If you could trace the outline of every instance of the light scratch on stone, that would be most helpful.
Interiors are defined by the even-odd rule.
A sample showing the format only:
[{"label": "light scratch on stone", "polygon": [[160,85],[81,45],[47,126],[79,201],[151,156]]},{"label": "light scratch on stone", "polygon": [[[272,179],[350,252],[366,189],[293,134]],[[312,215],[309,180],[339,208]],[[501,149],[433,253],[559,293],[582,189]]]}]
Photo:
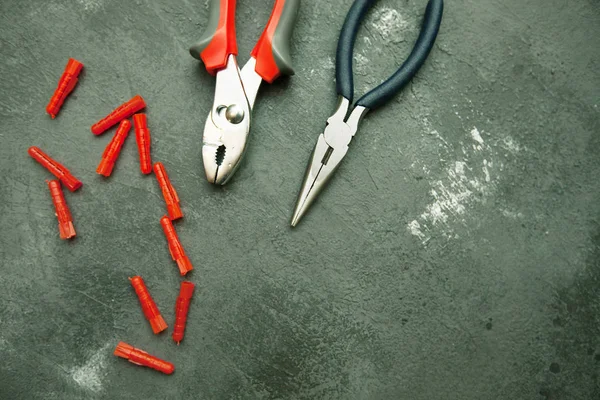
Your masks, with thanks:
[{"label": "light scratch on stone", "polygon": [[84,9],[86,11],[94,12],[101,8],[103,4],[102,0],[77,0],[77,1]]},{"label": "light scratch on stone", "polygon": [[111,344],[109,341],[99,349],[88,359],[84,365],[70,369],[71,378],[81,387],[92,392],[100,392],[102,389],[102,380],[106,364],[107,352]]},{"label": "light scratch on stone", "polygon": [[523,218],[523,214],[521,212],[509,210],[507,209],[501,209],[502,216],[513,219],[518,219]]},{"label": "light scratch on stone", "polygon": [[[490,174],[488,168],[488,161],[484,159],[483,162],[484,165],[483,165],[482,169],[484,173],[486,182],[490,182],[491,179]],[[491,164],[490,162],[490,166],[491,168]]]},{"label": "light scratch on stone", "polygon": [[[455,157],[460,154],[461,158],[447,163],[445,170],[439,178],[432,182],[430,191],[431,201],[425,206],[425,210],[415,219],[407,225],[407,230],[414,236],[418,237],[424,246],[433,237],[444,237],[449,239],[458,237],[454,230],[453,223],[460,223],[465,224],[467,220],[469,207],[481,203],[485,203],[487,198],[494,193],[497,184],[498,172],[503,171],[503,163],[497,160],[493,161],[498,154],[490,145],[485,142],[478,128],[474,127],[465,133],[474,141],[473,145],[464,143],[458,154],[447,147],[440,147],[440,161],[444,162],[446,156]],[[522,147],[509,136],[497,142],[502,148],[510,148],[514,154]],[[428,133],[433,134],[429,123],[425,118],[424,127]],[[412,167],[421,168],[413,163]],[[502,215],[509,216],[506,212]],[[440,134],[436,132],[435,136]]]},{"label": "light scratch on stone", "polygon": [[74,289],[76,290],[73,291],[75,291],[100,304],[112,310],[112,308],[107,304],[93,297],[82,291]]},{"label": "light scratch on stone", "polygon": [[421,226],[417,220],[412,220],[408,225],[408,229],[412,235],[419,237],[421,239],[425,239],[425,235],[421,230]]},{"label": "light scratch on stone", "polygon": [[483,144],[484,142],[484,141],[481,136],[479,130],[475,127],[470,131],[472,139],[479,143],[479,144]]},{"label": "light scratch on stone", "polygon": [[385,41],[398,43],[405,40],[404,33],[409,24],[397,10],[386,7],[382,7],[375,12],[373,26],[379,33]]},{"label": "light scratch on stone", "polygon": [[366,169],[367,172],[373,183],[377,190],[379,190],[379,188],[372,175],[368,169]]}]

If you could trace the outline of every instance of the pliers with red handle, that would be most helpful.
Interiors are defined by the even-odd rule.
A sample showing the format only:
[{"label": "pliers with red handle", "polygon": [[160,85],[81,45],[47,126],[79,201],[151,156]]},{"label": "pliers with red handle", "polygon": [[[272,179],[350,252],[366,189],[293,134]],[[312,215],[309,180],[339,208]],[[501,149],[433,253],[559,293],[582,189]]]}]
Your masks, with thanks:
[{"label": "pliers with red handle", "polygon": [[216,77],[214,102],[205,124],[202,153],[207,180],[215,184],[225,184],[237,169],[244,154],[251,121],[251,113],[260,86],[263,80],[271,83],[282,75],[293,75],[289,45],[300,0],[276,0],[268,23],[252,52],[249,60],[240,71],[236,58],[238,52],[235,31],[235,12],[236,0],[210,0],[210,13],[206,31],[198,42],[190,48],[191,55],[204,63],[208,72]]}]

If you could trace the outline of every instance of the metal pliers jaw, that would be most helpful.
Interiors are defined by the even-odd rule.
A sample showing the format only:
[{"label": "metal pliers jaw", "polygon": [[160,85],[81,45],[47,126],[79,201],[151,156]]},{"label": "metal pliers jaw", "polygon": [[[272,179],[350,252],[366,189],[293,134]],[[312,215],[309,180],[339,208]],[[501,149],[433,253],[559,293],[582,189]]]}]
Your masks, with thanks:
[{"label": "metal pliers jaw", "polygon": [[226,67],[216,73],[216,84],[214,102],[205,124],[202,150],[205,173],[209,182],[222,185],[228,181],[239,166],[244,154],[250,129],[251,115],[251,107],[246,96],[238,65],[234,55],[229,55]]},{"label": "metal pliers jaw", "polygon": [[361,120],[370,109],[362,106],[356,106],[347,118],[350,105],[350,100],[340,96],[338,105],[334,114],[327,119],[327,124],[323,133],[319,135],[318,139],[307,169],[291,222],[293,228],[297,224],[337,169],[348,150],[349,144],[356,133]]}]

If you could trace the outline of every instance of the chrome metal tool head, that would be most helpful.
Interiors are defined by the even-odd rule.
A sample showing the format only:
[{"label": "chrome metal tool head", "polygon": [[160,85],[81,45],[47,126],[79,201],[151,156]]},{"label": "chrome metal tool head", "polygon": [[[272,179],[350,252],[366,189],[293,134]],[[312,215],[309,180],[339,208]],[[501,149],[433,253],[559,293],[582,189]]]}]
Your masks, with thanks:
[{"label": "chrome metal tool head", "polygon": [[246,96],[238,65],[234,55],[229,55],[226,68],[217,72],[214,102],[206,122],[204,130],[202,154],[207,180],[212,183],[223,185],[229,180],[238,167],[246,149],[246,143],[250,128],[251,116],[251,109]]},{"label": "chrome metal tool head", "polygon": [[359,106],[354,108],[347,119],[346,118],[350,104],[348,99],[341,97],[338,106],[332,117],[328,118],[324,133],[320,134],[307,169],[291,222],[292,227],[296,226],[338,167],[348,150],[348,145],[357,131],[359,122],[369,109]]}]

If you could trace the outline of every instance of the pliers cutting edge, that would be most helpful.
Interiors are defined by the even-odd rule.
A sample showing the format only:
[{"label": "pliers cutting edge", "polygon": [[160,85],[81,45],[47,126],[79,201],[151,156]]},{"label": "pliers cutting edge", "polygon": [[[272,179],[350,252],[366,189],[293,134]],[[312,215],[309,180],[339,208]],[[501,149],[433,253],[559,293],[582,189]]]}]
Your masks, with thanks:
[{"label": "pliers cutting edge", "polygon": [[354,94],[352,64],[354,43],[360,24],[376,0],[355,0],[346,18],[339,37],[336,56],[336,83],[339,102],[334,114],[328,118],[324,132],[319,137],[308,166],[291,222],[291,226],[296,226],[338,167],[348,150],[348,146],[358,129],[358,125],[367,112],[385,104],[409,82],[423,64],[431,51],[440,27],[443,11],[443,0],[429,0],[425,13],[420,34],[411,53],[407,59],[391,77],[356,101],[354,108],[351,108]]},{"label": "pliers cutting edge", "polygon": [[292,33],[300,0],[276,0],[269,21],[252,52],[249,60],[240,71],[236,58],[238,52],[235,31],[235,14],[236,0],[210,0],[210,13],[206,31],[198,42],[190,48],[191,56],[203,61],[208,72],[217,76],[213,106],[205,123],[202,154],[207,180],[212,183],[223,185],[230,179],[238,167],[245,151],[251,123],[251,114],[259,88],[263,80],[271,83],[281,75],[294,75],[289,49],[289,43]]}]

